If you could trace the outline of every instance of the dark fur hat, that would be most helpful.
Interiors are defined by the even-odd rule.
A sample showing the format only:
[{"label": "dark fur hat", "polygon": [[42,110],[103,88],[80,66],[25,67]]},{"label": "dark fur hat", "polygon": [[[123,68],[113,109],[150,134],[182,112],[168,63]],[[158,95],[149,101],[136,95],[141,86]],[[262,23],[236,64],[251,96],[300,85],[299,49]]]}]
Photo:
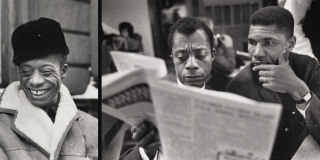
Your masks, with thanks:
[{"label": "dark fur hat", "polygon": [[44,57],[51,54],[60,54],[66,57],[69,53],[69,50],[65,40],[63,32],[59,23],[54,20],[46,18],[40,18],[40,19],[28,22],[19,26],[13,33],[11,39],[12,46],[14,54],[13,59],[13,63],[18,66],[19,66],[21,62],[25,62],[26,61]]}]

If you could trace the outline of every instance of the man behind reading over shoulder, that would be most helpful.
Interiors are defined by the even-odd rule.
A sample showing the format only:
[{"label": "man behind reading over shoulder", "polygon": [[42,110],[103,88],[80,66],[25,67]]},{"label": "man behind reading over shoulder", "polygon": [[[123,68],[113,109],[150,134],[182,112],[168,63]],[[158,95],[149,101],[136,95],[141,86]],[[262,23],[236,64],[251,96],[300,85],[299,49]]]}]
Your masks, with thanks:
[{"label": "man behind reading over shoulder", "polygon": [[296,38],[293,34],[294,25],[294,21],[290,12],[283,8],[274,6],[260,9],[251,16],[250,23],[250,28],[248,38],[248,48],[251,59],[251,64],[244,69],[231,81],[227,87],[227,91],[242,95],[257,101],[281,103],[283,107],[283,111],[277,133],[274,147],[272,152],[271,159],[277,159],[282,160],[291,159],[307,135],[311,135],[318,144],[320,143],[320,68],[318,62],[314,59],[304,55],[301,55],[291,52],[296,42]]},{"label": "man behind reading over shoulder", "polygon": [[13,59],[13,63],[19,67],[20,81],[14,82],[9,85],[1,95],[0,114],[0,160],[54,160],[98,159],[98,123],[97,119],[83,112],[78,110],[67,88],[61,82],[66,76],[68,67],[66,61],[69,50],[66,44],[63,32],[58,22],[47,18],[42,18],[21,25],[12,33],[12,45],[14,53]]},{"label": "man behind reading over shoulder", "polygon": [[[212,62],[214,58],[213,45],[213,35],[211,30],[202,22],[199,19],[190,17],[185,17],[176,22],[171,28],[168,38],[168,43],[169,47],[172,52],[172,56],[176,72],[176,77],[173,81],[178,83],[179,87],[192,86],[202,89],[211,89],[204,84],[211,72]],[[127,160],[145,160],[149,159],[152,160],[158,158],[159,149],[161,145],[157,129],[151,124],[143,121],[138,128],[133,128],[126,131],[120,159]]]}]

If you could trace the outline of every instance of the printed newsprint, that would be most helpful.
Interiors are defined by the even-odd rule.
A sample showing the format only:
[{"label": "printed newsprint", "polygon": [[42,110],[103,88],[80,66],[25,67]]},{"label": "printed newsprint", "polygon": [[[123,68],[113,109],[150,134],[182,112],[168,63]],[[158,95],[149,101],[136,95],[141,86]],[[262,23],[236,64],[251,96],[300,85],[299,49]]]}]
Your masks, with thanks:
[{"label": "printed newsprint", "polygon": [[143,69],[134,68],[102,77],[102,97],[103,103],[102,108],[104,112],[122,120],[134,126],[142,119],[155,123],[159,131],[162,147],[162,152],[165,160],[227,160],[268,160],[270,157],[282,109],[280,104],[263,103],[254,101],[231,93],[203,90],[193,87],[179,88],[177,84],[156,78]]},{"label": "printed newsprint", "polygon": [[122,71],[128,69],[137,67],[138,68],[143,68],[148,70],[149,74],[156,77],[161,78],[166,76],[167,74],[167,70],[166,65],[164,60],[159,58],[142,55],[137,54],[135,53],[125,52],[115,51],[111,51],[110,53],[112,57],[118,71]]}]

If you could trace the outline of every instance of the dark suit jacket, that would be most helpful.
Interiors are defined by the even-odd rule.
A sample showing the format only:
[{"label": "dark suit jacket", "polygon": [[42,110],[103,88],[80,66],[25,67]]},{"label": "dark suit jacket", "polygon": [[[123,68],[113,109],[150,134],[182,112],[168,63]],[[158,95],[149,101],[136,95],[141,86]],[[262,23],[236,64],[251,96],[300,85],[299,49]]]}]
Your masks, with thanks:
[{"label": "dark suit jacket", "polygon": [[290,53],[289,56],[289,64],[296,75],[298,77],[307,84],[312,94],[312,99],[309,107],[306,111],[306,116],[305,120],[296,107],[296,103],[289,94],[277,93],[263,87],[257,83],[258,79],[254,75],[251,65],[249,65],[238,74],[227,86],[227,91],[241,95],[257,101],[279,103],[283,104],[283,110],[277,133],[274,147],[272,153],[272,159],[291,159],[301,144],[305,137],[309,134],[320,144],[320,103],[319,99],[320,95],[320,67],[317,61],[307,56]]},{"label": "dark suit jacket", "polygon": [[[131,128],[132,127],[126,124],[126,130],[124,134],[124,136],[122,148],[120,154],[121,155],[120,160],[142,160],[142,159],[139,152],[139,147],[136,142],[132,140],[132,135],[130,130]],[[173,82],[177,83],[177,80],[175,76],[171,75],[169,75],[167,80]],[[212,90],[210,87],[211,86],[206,85],[205,88],[205,89]]]}]

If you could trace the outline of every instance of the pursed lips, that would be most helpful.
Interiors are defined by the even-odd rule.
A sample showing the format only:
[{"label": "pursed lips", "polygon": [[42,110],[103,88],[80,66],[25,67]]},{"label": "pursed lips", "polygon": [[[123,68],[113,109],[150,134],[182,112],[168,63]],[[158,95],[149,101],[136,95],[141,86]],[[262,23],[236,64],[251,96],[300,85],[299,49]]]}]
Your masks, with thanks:
[{"label": "pursed lips", "polygon": [[252,62],[254,66],[257,66],[263,64],[267,64],[265,62],[261,61],[254,61]]},{"label": "pursed lips", "polygon": [[187,75],[183,77],[185,78],[183,79],[186,79],[188,81],[197,81],[201,80],[202,76],[200,75]]}]

